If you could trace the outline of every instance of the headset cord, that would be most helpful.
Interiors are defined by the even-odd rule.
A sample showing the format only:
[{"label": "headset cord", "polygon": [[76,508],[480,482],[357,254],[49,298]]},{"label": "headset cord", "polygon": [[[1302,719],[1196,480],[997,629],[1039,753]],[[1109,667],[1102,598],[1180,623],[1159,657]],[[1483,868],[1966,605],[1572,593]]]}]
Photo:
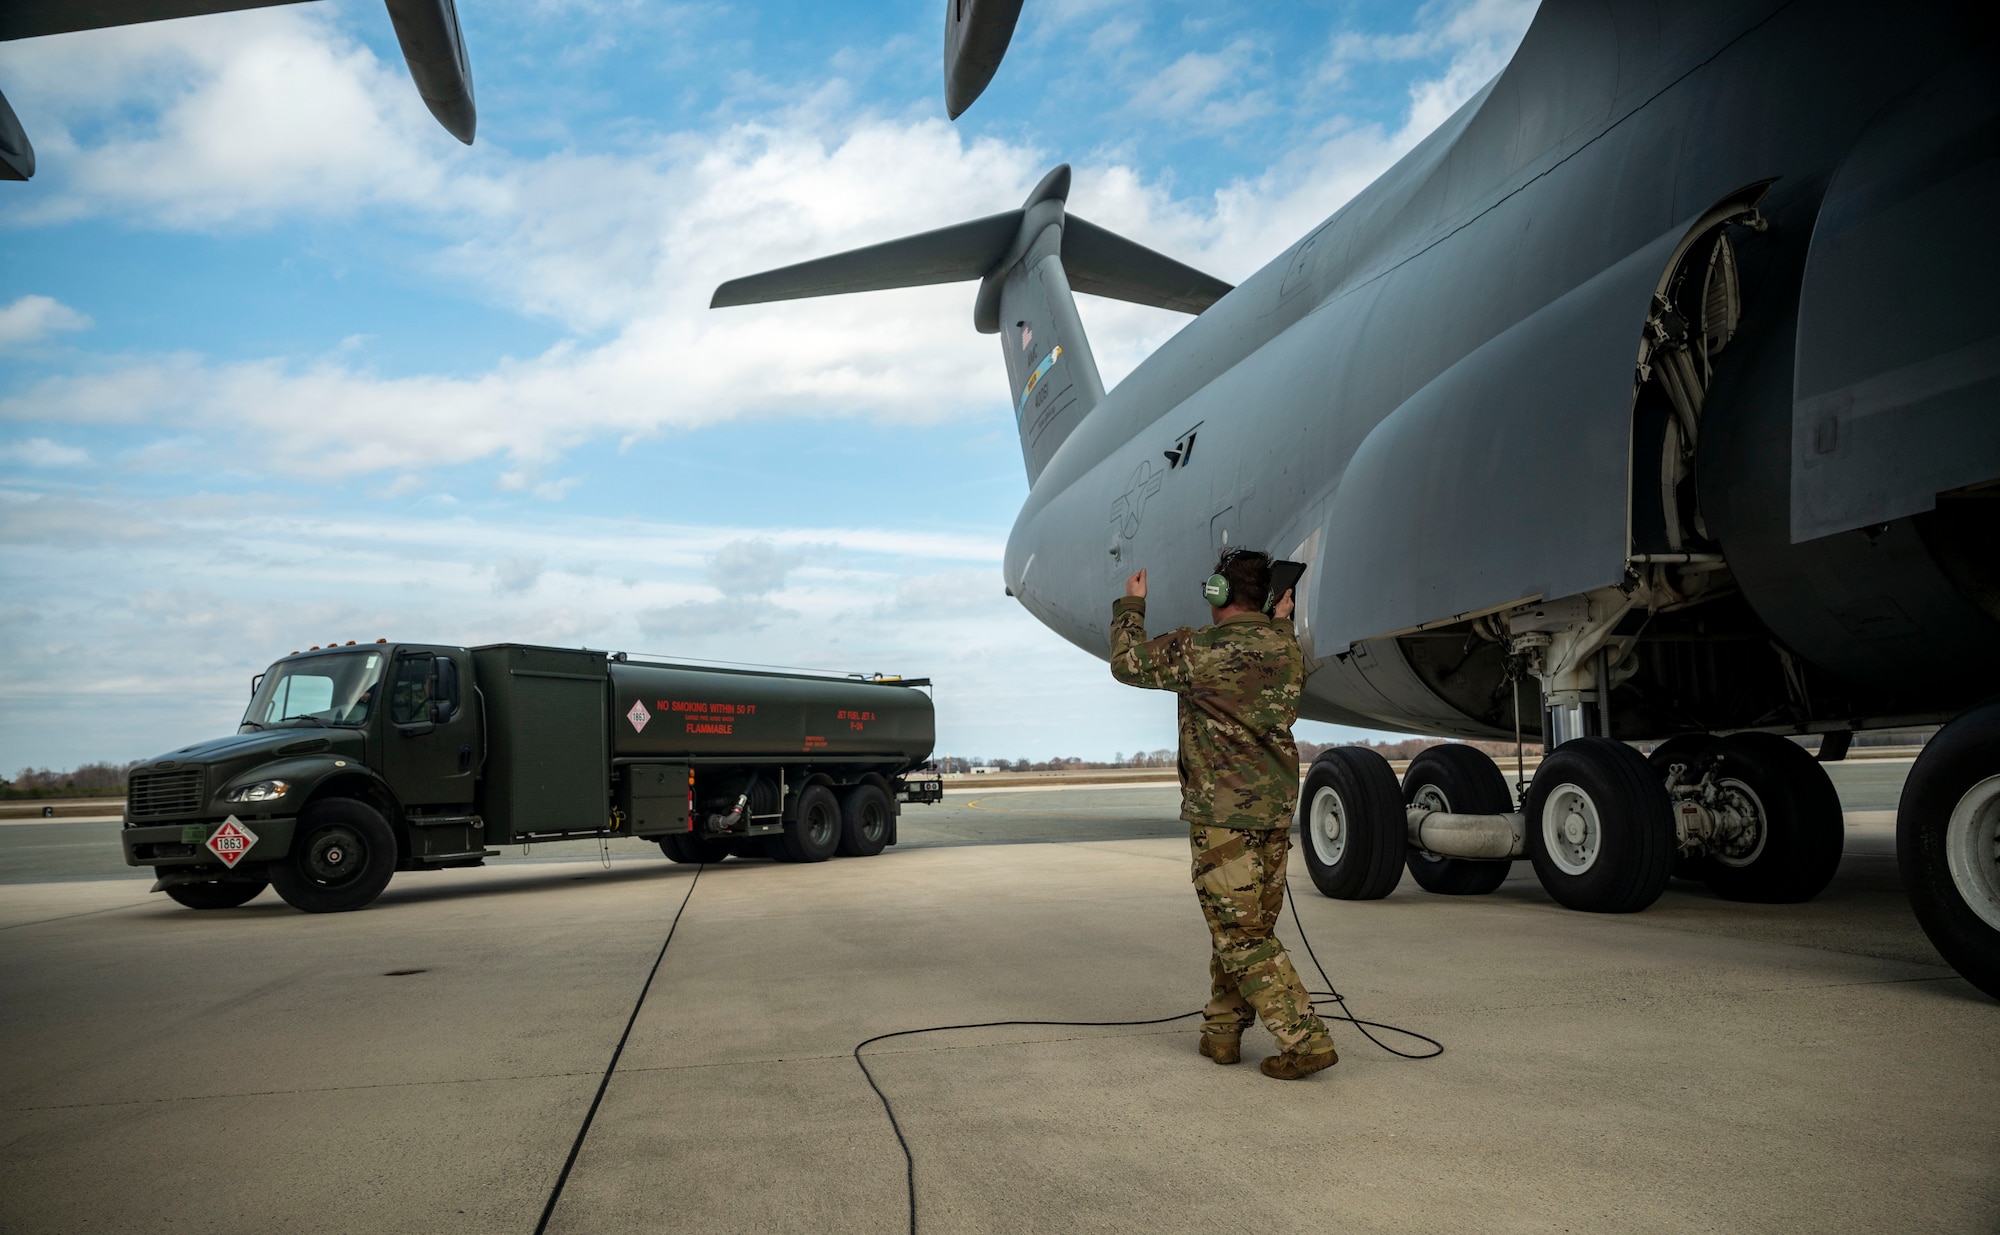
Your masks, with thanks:
[{"label": "headset cord", "polygon": [[1185,1013],[1147,1020],[1078,1022],[1043,1020],[1010,1020],[937,1026],[890,1032],[866,1039],[853,1048],[853,1057],[884,1109],[905,1160],[908,1227],[910,1235],[917,1235],[917,1226],[913,1155],[892,1103],[873,1075],[862,1053],[863,1048],[875,1043],[895,1038],[963,1029],[1033,1026],[1056,1027],[1132,1027],[1165,1024],[1201,1015],[1200,1009]]},{"label": "headset cord", "polygon": [[[1434,1058],[1443,1053],[1444,1046],[1435,1039],[1421,1033],[1389,1024],[1360,1019],[1354,1016],[1344,997],[1338,992],[1315,953],[1300,920],[1296,904],[1287,880],[1286,897],[1299,937],[1308,957],[1327,988],[1323,991],[1309,991],[1316,1009],[1323,1003],[1338,1004],[1340,1012],[1327,1014],[1328,1019],[1338,1019],[1353,1024],[1369,1041],[1388,1053],[1404,1059],[1419,1060]],[[1426,1052],[1416,1053],[1399,1050],[1387,1044],[1370,1032],[1371,1027],[1427,1043],[1433,1048]]]},{"label": "headset cord", "polygon": [[[896,1038],[956,1030],[1005,1027],[1141,1027],[1166,1024],[1203,1015],[1202,1008],[1180,1014],[1144,1020],[1105,1021],[1008,1020],[936,1026],[890,1032],[871,1037],[857,1044],[851,1054],[884,1109],[905,1160],[908,1229],[909,1235],[918,1235],[913,1153],[889,1097],[876,1080],[861,1051],[869,1045]],[[1287,882],[1286,896],[1300,940],[1327,990],[1308,992],[1316,1009],[1323,1002],[1338,1004],[1341,1011],[1328,1017],[1353,1024],[1368,1040],[1390,1054],[1405,1059],[1420,1060],[1438,1057],[1445,1049],[1436,1039],[1409,1029],[1355,1017],[1321,965],[1303,928]],[[1388,1045],[1369,1031],[1371,1027],[1428,1043],[1434,1049],[1423,1053],[1405,1052]]]}]

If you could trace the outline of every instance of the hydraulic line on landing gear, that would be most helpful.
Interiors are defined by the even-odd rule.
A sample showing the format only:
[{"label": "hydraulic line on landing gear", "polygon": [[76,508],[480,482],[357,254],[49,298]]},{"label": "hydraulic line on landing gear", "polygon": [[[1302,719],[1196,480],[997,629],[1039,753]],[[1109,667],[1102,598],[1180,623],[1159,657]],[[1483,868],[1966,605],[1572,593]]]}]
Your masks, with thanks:
[{"label": "hydraulic line on landing gear", "polygon": [[[1122,1021],[1084,1021],[1014,1020],[935,1026],[880,1034],[858,1043],[851,1053],[872,1090],[880,1100],[905,1159],[908,1224],[909,1235],[918,1235],[913,1154],[890,1100],[868,1066],[862,1052],[868,1045],[895,1038],[962,1029],[1011,1027],[1139,1027],[1166,1024],[1202,1015],[1201,1008],[1184,1013],[1158,1018]],[[1435,1058],[1445,1050],[1438,1040],[1418,1032],[1385,1023],[1359,1019],[1348,1007],[1344,996],[1336,990],[1306,935],[1288,884],[1285,894],[1300,941],[1326,989],[1308,992],[1316,1009],[1325,1004],[1338,1004],[1339,1013],[1323,1013],[1327,1018],[1350,1022],[1372,1043],[1388,1053],[1404,1059],[1419,1060]],[[1369,1032],[1373,1028],[1428,1044],[1432,1049],[1421,1052],[1400,1051]]]}]

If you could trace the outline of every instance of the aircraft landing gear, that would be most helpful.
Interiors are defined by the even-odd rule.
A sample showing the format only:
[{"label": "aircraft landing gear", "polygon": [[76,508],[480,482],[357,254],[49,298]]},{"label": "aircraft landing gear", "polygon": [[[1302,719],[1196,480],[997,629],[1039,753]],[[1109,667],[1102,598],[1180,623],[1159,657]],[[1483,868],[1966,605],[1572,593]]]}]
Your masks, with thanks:
[{"label": "aircraft landing gear", "polygon": [[1971,983],[1989,995],[2000,999],[2000,698],[1970,710],[1947,725],[1932,738],[1911,769],[1898,808],[1897,835],[1898,864],[1904,886],[1920,925],[1947,962]]},{"label": "aircraft landing gear", "polygon": [[1765,903],[1800,903],[1814,898],[1832,881],[1844,849],[1844,819],[1838,795],[1823,766],[1796,744],[1776,735],[1748,732],[1717,738],[1697,734],[1681,735],[1658,747],[1650,759],[1674,802],[1678,846],[1673,875],[1700,880],[1726,899]]},{"label": "aircraft landing gear", "polygon": [[[1461,744],[1432,747],[1414,757],[1403,779],[1404,802],[1433,811],[1503,814],[1513,809],[1512,795],[1495,762],[1479,749]],[[1481,860],[1441,856],[1411,844],[1406,855],[1407,868],[1420,887],[1429,892],[1450,895],[1482,895],[1496,890],[1511,871],[1511,859]]]},{"label": "aircraft landing gear", "polygon": [[1580,737],[1564,743],[1545,758],[1530,787],[1525,810],[1529,853],[1540,882],[1553,898],[1570,908],[1593,912],[1635,912],[1650,906],[1666,888],[1674,852],[1674,826],[1665,789],[1644,757],[1631,747],[1605,737]]},{"label": "aircraft landing gear", "polygon": [[1407,843],[1401,795],[1393,770],[1379,753],[1362,747],[1341,747],[1323,751],[1310,767],[1301,792],[1299,815],[1301,846],[1310,877],[1322,895],[1339,899],[1360,900],[1385,898],[1399,884]]}]

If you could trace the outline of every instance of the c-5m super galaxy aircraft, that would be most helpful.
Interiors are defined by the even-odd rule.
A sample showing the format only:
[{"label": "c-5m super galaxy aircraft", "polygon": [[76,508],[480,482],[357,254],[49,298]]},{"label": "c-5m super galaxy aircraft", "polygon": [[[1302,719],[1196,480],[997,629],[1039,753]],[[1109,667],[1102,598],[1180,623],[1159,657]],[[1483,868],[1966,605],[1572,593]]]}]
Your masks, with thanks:
[{"label": "c-5m super galaxy aircraft", "polygon": [[[453,0],[386,0],[388,12],[413,79],[432,116],[450,133],[468,146],[475,140],[476,112],[470,69]],[[302,2],[298,0],[0,0],[0,41],[19,39]],[[0,95],[0,180],[29,180],[35,172],[33,145],[4,95]]]},{"label": "c-5m super galaxy aircraft", "polygon": [[[1105,657],[1110,603],[1129,571],[1150,569],[1152,630],[1207,620],[1197,585],[1223,546],[1251,545],[1306,564],[1297,620],[1311,663],[1302,714],[1323,721],[1478,738],[1534,737],[1548,752],[1520,803],[1487,757],[1459,745],[1417,759],[1400,788],[1381,758],[1353,747],[1326,753],[1309,772],[1300,808],[1306,857],[1319,889],[1338,898],[1382,897],[1407,867],[1432,892],[1486,893],[1524,856],[1556,900],[1581,910],[1642,910],[1680,873],[1742,900],[1801,901],[1825,888],[1843,852],[1842,810],[1823,768],[1782,734],[1823,734],[1820,759],[1839,758],[1854,730],[1944,724],[1912,770],[1900,807],[1898,856],[1916,913],[1947,960],[2000,996],[2000,115],[1996,11],[1988,4],[1695,0],[1546,0],[1508,67],[1380,179],[1234,289],[1068,212],[1069,169],[1053,170],[1016,211],[724,284],[715,306],[977,279],[974,327],[999,336],[1032,490],[1008,541],[1004,583],[1031,613],[1078,646]],[[1072,293],[1086,292],[1199,314],[1116,388],[1104,389]],[[947,19],[947,109],[962,112],[997,69],[1020,3],[953,0]],[[1649,760],[1624,741],[1671,738]]]}]

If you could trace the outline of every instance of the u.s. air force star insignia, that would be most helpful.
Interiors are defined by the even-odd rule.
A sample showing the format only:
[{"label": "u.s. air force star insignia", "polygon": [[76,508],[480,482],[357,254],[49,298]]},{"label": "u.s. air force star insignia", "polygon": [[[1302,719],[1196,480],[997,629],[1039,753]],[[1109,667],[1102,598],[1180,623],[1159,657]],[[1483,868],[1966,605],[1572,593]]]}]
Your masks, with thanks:
[{"label": "u.s. air force star insignia", "polygon": [[1118,534],[1126,539],[1133,538],[1140,525],[1147,499],[1159,490],[1163,482],[1164,472],[1155,469],[1150,460],[1142,459],[1132,473],[1125,492],[1114,501],[1109,520],[1117,526]]}]

